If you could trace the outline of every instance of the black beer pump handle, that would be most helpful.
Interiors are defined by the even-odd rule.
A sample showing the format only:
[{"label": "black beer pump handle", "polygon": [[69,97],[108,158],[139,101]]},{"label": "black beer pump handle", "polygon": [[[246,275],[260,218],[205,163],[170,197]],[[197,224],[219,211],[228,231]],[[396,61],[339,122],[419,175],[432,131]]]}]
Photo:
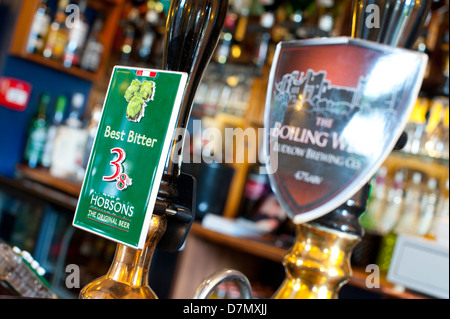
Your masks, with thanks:
[{"label": "black beer pump handle", "polygon": [[165,233],[158,244],[158,248],[165,251],[174,252],[181,248],[195,216],[195,180],[192,176],[181,173],[182,160],[181,156],[185,132],[198,86],[217,45],[224,23],[227,12],[228,0],[172,0],[171,5],[167,19],[164,49],[163,69],[173,71],[179,71],[188,73],[188,79],[175,130],[165,167],[154,212],[156,214],[165,214],[167,219],[167,228]]},{"label": "black beer pump handle", "polygon": [[184,131],[187,126],[198,85],[217,45],[224,23],[227,12],[228,0],[172,0],[167,20],[164,48],[163,68],[167,70],[187,72],[189,76],[184,98],[181,106],[173,141],[166,164],[164,175],[168,177],[175,177],[179,175],[182,161],[182,145],[184,138]]}]

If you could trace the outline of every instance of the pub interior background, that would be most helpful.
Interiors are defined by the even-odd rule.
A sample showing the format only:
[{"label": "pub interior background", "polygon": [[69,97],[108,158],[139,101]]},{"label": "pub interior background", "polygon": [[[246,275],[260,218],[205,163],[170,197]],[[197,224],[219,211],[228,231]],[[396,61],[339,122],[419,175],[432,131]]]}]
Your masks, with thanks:
[{"label": "pub interior background", "polygon": [[[171,1],[88,0],[0,0],[0,242],[28,251],[45,272],[44,277],[58,296],[64,298],[77,298],[80,289],[65,287],[66,265],[73,264],[80,266],[80,288],[107,272],[115,251],[116,243],[74,228],[71,224],[87,162],[113,65],[122,65],[161,68],[166,15]],[[150,285],[160,298],[190,298],[205,276],[226,267],[237,269],[249,277],[255,298],[270,298],[284,278],[283,255],[293,242],[295,229],[280,207],[270,188],[267,176],[259,173],[260,162],[225,163],[224,157],[236,158],[260,145],[248,142],[244,150],[222,147],[229,151],[211,163],[204,153],[208,142],[194,126],[200,122],[202,129],[217,128],[222,132],[227,128],[262,128],[265,96],[273,51],[279,41],[329,36],[350,36],[351,0],[231,0],[220,41],[196,95],[187,140],[189,153],[181,169],[197,178],[196,216],[182,252],[172,253],[157,250],[150,272]],[[367,210],[361,220],[365,235],[352,254],[353,277],[341,290],[339,298],[436,298],[421,290],[390,282],[386,278],[397,236],[404,232],[447,246],[447,283],[448,279],[449,113],[448,90],[449,62],[448,1],[435,0],[425,26],[413,49],[428,54],[429,62],[420,94],[405,130],[408,135],[408,144],[400,151],[393,151],[374,177]],[[66,13],[57,9],[70,3],[79,5],[82,25],[78,32],[70,32],[64,24]],[[381,273],[380,286],[367,288],[367,265],[377,264]],[[214,294],[214,298],[235,298],[240,295],[232,285],[222,284]],[[401,225],[413,213],[415,221],[406,228]],[[261,228],[261,221],[270,221],[271,228]],[[36,149],[40,144],[43,151],[37,156]],[[201,162],[186,160],[197,157]]]}]

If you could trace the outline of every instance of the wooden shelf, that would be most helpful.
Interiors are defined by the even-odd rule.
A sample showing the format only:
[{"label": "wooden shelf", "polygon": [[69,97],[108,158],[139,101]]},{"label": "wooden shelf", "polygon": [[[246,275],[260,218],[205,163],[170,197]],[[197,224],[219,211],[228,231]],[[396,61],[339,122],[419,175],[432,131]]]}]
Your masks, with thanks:
[{"label": "wooden shelf", "polygon": [[434,158],[429,156],[412,154],[407,153],[399,151],[393,151],[387,159],[386,163],[399,167],[403,166],[406,167],[417,170],[421,170],[433,177],[437,177],[441,178],[443,174],[448,173],[449,169],[449,160],[442,158]]},{"label": "wooden shelf", "polygon": [[390,175],[393,176],[399,170],[404,168],[415,171],[419,171],[423,173],[428,177],[436,178],[439,182],[440,189],[445,192],[446,190],[446,182],[449,177],[449,159],[435,158],[423,155],[415,155],[397,151],[393,151],[386,160],[383,165],[387,167]]},{"label": "wooden shelf", "polygon": [[12,179],[0,176],[0,188],[4,188],[8,192],[22,196],[31,196],[31,198],[37,198],[39,199],[66,209],[70,211],[74,211],[76,207],[78,199],[72,195],[68,194],[37,181],[31,179],[23,178],[16,178]]},{"label": "wooden shelf", "polygon": [[235,237],[220,233],[204,228],[198,223],[193,223],[189,232],[198,237],[218,244],[225,245],[231,248],[244,252],[279,263],[281,263],[286,250],[266,243],[255,240],[239,237]]},{"label": "wooden shelf", "polygon": [[17,174],[20,179],[25,179],[33,181],[39,183],[56,190],[67,194],[76,198],[77,199],[80,193],[81,189],[81,183],[77,182],[74,182],[52,176],[47,169],[43,168],[38,168],[34,169],[27,166],[28,165],[20,164],[16,166],[17,170]]},{"label": "wooden shelf", "polygon": [[41,65],[70,75],[93,82],[101,78],[101,74],[92,72],[86,71],[77,67],[72,67],[68,68],[64,67],[63,63],[59,61],[48,59],[42,56],[37,54],[23,53],[17,54],[12,52],[11,56],[18,57]]}]

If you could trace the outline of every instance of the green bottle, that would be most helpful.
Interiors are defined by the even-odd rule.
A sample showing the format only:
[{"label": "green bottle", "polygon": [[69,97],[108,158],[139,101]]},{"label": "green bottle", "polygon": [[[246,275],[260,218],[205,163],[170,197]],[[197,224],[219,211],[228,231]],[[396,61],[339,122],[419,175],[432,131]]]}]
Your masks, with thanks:
[{"label": "green bottle", "polygon": [[47,109],[50,102],[50,96],[45,93],[41,96],[39,104],[38,112],[32,120],[30,127],[24,155],[25,160],[30,167],[35,168],[40,161],[42,156],[46,140],[48,128],[48,122],[46,114]]},{"label": "green bottle", "polygon": [[45,145],[41,159],[41,164],[45,167],[50,167],[54,141],[56,137],[57,129],[63,122],[65,112],[67,103],[67,99],[63,94],[57,98],[55,107],[55,111],[54,115],[53,120],[48,129],[46,139]]}]

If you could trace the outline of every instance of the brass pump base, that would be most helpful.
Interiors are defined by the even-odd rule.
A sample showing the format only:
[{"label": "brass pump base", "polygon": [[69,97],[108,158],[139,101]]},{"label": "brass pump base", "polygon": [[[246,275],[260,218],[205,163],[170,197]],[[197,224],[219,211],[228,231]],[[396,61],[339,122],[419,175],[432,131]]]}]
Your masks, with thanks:
[{"label": "brass pump base", "polygon": [[277,299],[334,299],[338,297],[339,289],[349,280],[351,273],[350,257],[353,249],[361,239],[358,235],[343,232],[323,227],[319,225],[305,223],[296,226],[296,241],[291,249],[284,257],[283,263],[286,273],[286,278],[278,290],[272,298]]},{"label": "brass pump base", "polygon": [[148,275],[153,255],[156,247],[159,241],[166,229],[167,224],[165,216],[153,215],[145,245],[143,250],[137,250],[121,244],[117,244],[116,253],[113,262],[107,274],[93,281],[83,288],[80,294],[80,299],[157,299],[157,296],[149,286],[148,281]]}]

